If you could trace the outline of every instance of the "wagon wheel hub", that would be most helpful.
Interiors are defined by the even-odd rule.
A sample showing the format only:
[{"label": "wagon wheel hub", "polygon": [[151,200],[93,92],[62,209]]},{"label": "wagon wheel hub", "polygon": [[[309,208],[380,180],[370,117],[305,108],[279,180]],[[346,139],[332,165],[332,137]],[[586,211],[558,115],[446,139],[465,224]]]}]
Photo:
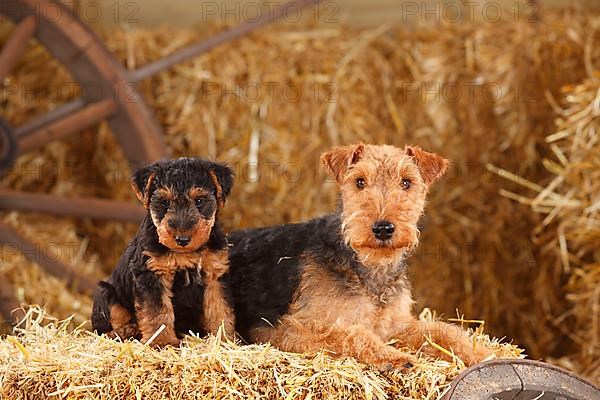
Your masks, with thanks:
[{"label": "wagon wheel hub", "polygon": [[6,121],[0,118],[0,177],[4,176],[6,172],[13,164],[16,158],[17,150],[17,143],[16,138],[13,131],[10,127]]}]

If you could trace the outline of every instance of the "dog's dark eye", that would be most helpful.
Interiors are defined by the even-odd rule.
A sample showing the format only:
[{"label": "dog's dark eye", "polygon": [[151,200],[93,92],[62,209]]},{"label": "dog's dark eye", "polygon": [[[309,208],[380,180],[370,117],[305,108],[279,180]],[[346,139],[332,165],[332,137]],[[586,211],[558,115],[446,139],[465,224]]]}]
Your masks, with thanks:
[{"label": "dog's dark eye", "polygon": [[168,209],[170,205],[170,201],[167,199],[161,199],[159,202],[160,207],[164,209]]},{"label": "dog's dark eye", "polygon": [[405,190],[409,190],[412,185],[412,181],[409,179],[402,179],[401,183],[401,187]]},{"label": "dog's dark eye", "polygon": [[195,203],[196,207],[200,208],[202,207],[204,203],[202,199],[200,198],[199,198],[195,200]]},{"label": "dog's dark eye", "polygon": [[356,187],[359,189],[363,189],[366,185],[364,178],[357,178],[355,184],[356,182]]}]

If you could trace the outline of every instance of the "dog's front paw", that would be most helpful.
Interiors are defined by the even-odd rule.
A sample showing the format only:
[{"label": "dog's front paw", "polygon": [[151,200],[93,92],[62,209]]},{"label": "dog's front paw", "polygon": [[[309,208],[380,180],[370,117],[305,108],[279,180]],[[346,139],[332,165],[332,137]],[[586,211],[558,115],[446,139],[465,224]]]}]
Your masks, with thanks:
[{"label": "dog's front paw", "polygon": [[380,371],[387,372],[394,370],[399,372],[406,373],[410,371],[417,362],[416,357],[410,354],[405,353],[399,350],[391,348],[392,349],[387,350],[382,354],[380,359],[374,364]]},{"label": "dog's front paw", "polygon": [[160,349],[165,348],[170,346],[173,347],[180,347],[182,341],[178,339],[179,340],[161,341],[154,341],[149,345],[152,347],[156,349]]},{"label": "dog's front paw", "polygon": [[131,339],[140,339],[140,332],[137,326],[138,325],[134,323],[130,323],[123,326],[114,329],[114,330],[107,333],[107,336],[113,339],[117,339],[118,338],[122,340]]},{"label": "dog's front paw", "polygon": [[183,341],[174,335],[165,335],[161,334],[152,340],[142,340],[142,342],[147,344],[152,347],[158,349],[168,347],[166,346],[179,347]]},{"label": "dog's front paw", "polygon": [[456,355],[464,362],[466,368],[480,363],[494,355],[494,351],[490,348],[486,346],[482,345],[477,345],[474,347],[470,347],[463,349],[464,350]]}]

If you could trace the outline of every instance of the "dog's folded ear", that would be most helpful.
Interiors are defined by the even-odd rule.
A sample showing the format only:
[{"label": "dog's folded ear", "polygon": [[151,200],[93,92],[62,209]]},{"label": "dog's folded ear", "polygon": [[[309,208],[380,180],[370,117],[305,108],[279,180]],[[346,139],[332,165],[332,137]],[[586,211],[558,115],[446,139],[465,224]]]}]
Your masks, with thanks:
[{"label": "dog's folded ear", "polygon": [[327,173],[334,177],[339,184],[343,184],[344,177],[349,167],[353,164],[359,161],[364,149],[364,143],[360,143],[355,145],[341,146],[334,147],[327,152],[321,155],[320,160],[321,165]]},{"label": "dog's folded ear", "polygon": [[429,186],[446,173],[449,164],[448,160],[434,153],[431,153],[423,150],[417,146],[405,146],[405,153],[410,156],[413,157],[425,184]]},{"label": "dog's folded ear", "polygon": [[154,179],[156,175],[156,163],[149,166],[138,170],[132,175],[131,181],[131,185],[134,192],[139,201],[143,204],[145,208],[149,207],[151,192],[152,184]]},{"label": "dog's folded ear", "polygon": [[230,167],[223,163],[212,163],[209,168],[211,178],[216,189],[215,195],[220,206],[224,206],[226,197],[230,194],[234,181],[234,171]]}]

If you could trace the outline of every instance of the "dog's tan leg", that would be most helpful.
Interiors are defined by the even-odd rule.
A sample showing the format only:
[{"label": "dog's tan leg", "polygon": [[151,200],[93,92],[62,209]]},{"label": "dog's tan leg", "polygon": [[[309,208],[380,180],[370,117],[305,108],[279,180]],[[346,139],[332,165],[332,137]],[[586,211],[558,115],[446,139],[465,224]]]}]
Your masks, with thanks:
[{"label": "dog's tan leg", "polygon": [[222,284],[219,278],[228,271],[228,259],[227,250],[223,251],[213,252],[206,251],[203,255],[202,264],[203,275],[205,287],[203,306],[204,313],[203,318],[203,325],[207,332],[215,334],[220,326],[224,324],[225,333],[228,338],[233,338],[233,334],[235,329],[235,323],[234,314],[226,299]]},{"label": "dog's tan leg", "polygon": [[[459,358],[468,366],[476,364],[482,361],[494,352],[482,343],[477,343],[472,340],[466,331],[457,326],[439,321],[427,322],[412,320],[400,324],[398,332],[391,338],[398,340],[396,346],[401,347],[407,347],[418,349],[426,342],[428,337],[434,343],[453,353]],[[428,345],[423,347],[423,351],[427,354],[434,356],[442,356],[449,359],[448,355],[432,346]]]},{"label": "dog's tan leg", "polygon": [[177,346],[180,342],[176,335],[174,325],[174,312],[172,302],[172,286],[173,276],[161,276],[160,281],[162,285],[162,294],[158,302],[154,299],[150,300],[136,299],[136,313],[139,329],[142,337],[142,341],[146,342],[164,325],[165,327],[154,339],[150,345],[157,347],[169,345]]},{"label": "dog's tan leg", "polygon": [[403,370],[409,367],[415,361],[414,357],[399,350],[387,345],[371,331],[361,326],[355,325],[344,327],[337,325],[326,326],[315,320],[299,320],[288,317],[284,317],[279,325],[273,328],[259,328],[254,331],[254,341],[261,342],[269,342],[284,351],[298,352],[317,351],[323,349],[331,351],[338,357],[353,357],[361,362],[385,369],[393,368]]},{"label": "dog's tan leg", "polygon": [[114,338],[127,339],[139,336],[139,330],[136,323],[132,321],[132,314],[120,304],[116,303],[111,306],[110,313],[110,323],[112,327],[112,331],[106,333],[107,337]]}]

